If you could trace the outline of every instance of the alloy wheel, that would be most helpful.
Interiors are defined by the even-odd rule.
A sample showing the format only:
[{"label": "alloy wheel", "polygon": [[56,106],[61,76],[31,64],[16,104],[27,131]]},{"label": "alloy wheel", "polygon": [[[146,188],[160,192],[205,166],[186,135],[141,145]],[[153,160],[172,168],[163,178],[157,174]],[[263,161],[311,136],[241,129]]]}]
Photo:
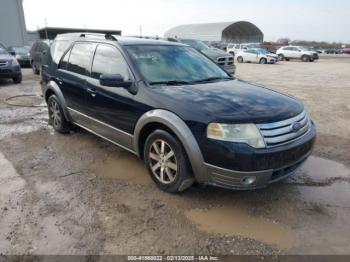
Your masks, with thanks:
[{"label": "alloy wheel", "polygon": [[62,122],[62,118],[58,103],[54,100],[52,100],[50,101],[49,110],[50,118],[52,119],[52,123],[54,128],[57,129],[61,128],[60,127]]},{"label": "alloy wheel", "polygon": [[178,171],[177,159],[176,158],[175,153],[168,143],[161,139],[156,139],[152,144],[149,151],[149,163],[151,170],[153,174],[157,180],[164,184],[169,184],[175,181]]}]

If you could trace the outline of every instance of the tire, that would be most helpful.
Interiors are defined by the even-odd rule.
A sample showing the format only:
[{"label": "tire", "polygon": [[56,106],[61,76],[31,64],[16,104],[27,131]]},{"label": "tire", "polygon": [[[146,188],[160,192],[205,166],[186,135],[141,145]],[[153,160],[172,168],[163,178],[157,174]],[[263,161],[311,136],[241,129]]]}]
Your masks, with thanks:
[{"label": "tire", "polygon": [[12,78],[14,83],[16,84],[20,84],[22,81],[22,75],[18,75],[20,76],[14,77]]},{"label": "tire", "polygon": [[238,58],[237,56],[237,60],[239,63],[243,63],[243,57],[239,56]]},{"label": "tire", "polygon": [[301,58],[302,62],[309,62],[311,60],[309,56],[307,55],[303,55]]},{"label": "tire", "polygon": [[36,68],[36,67],[33,63],[32,61],[32,68],[33,72],[35,75],[39,75],[40,74],[40,70]]},{"label": "tire", "polygon": [[66,120],[62,107],[59,102],[58,98],[54,95],[51,95],[48,100],[47,104],[48,104],[49,124],[53,125],[54,130],[60,133],[68,133],[70,129],[70,123]]},{"label": "tire", "polygon": [[265,58],[261,58],[259,62],[259,64],[267,64],[267,59]]},{"label": "tire", "polygon": [[280,61],[284,61],[285,59],[284,55],[283,54],[279,54],[278,57],[279,62]]},{"label": "tire", "polygon": [[190,164],[185,151],[179,141],[169,133],[163,130],[158,129],[151,133],[146,140],[144,148],[144,160],[151,177],[156,184],[161,190],[171,193],[181,192],[191,187],[194,181]]}]

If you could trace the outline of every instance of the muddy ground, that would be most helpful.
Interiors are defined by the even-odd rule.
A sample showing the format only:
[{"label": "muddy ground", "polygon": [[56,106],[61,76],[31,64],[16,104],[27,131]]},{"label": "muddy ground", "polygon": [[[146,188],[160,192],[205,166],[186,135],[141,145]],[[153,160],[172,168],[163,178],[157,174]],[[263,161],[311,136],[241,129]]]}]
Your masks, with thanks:
[{"label": "muddy ground", "polygon": [[[2,99],[19,94],[40,94],[38,79],[28,69],[24,69],[24,82],[20,85],[13,85],[11,81],[0,81],[0,253],[7,254],[209,254],[350,254],[350,130],[350,59],[337,59],[331,58],[312,63],[282,62],[276,65],[238,64],[237,76],[242,79],[267,85],[274,89],[294,96],[304,101],[318,128],[318,138],[314,153],[294,177],[266,189],[249,192],[233,191],[210,187],[204,188],[194,187],[182,194],[169,194],[158,190],[149,177],[141,161],[131,154],[78,128],[68,135],[55,134],[47,122],[47,111],[45,107],[16,107],[5,104]],[[10,103],[39,105],[43,102],[37,97],[12,99]]]}]

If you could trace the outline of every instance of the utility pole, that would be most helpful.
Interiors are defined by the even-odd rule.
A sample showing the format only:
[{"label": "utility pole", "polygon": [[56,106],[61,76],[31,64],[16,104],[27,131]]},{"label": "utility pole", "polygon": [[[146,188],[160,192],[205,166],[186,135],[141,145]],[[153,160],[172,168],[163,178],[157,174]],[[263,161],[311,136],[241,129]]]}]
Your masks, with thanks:
[{"label": "utility pole", "polygon": [[47,18],[44,18],[45,25],[45,29],[46,39],[48,39],[47,25]]},{"label": "utility pole", "polygon": [[140,36],[142,36],[142,24],[141,26],[140,24],[139,29]]}]

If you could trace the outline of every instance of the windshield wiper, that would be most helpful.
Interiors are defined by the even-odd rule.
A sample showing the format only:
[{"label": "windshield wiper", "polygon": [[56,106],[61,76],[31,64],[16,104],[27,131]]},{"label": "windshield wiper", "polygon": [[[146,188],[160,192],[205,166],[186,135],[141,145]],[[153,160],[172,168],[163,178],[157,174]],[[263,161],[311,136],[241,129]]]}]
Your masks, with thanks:
[{"label": "windshield wiper", "polygon": [[166,85],[187,85],[191,83],[186,81],[172,80],[168,80],[170,81],[165,81],[151,82],[148,84],[153,85],[163,84]]},{"label": "windshield wiper", "polygon": [[202,79],[191,82],[194,83],[202,83],[214,81],[219,80],[232,80],[235,78],[231,77],[211,77],[203,79]]}]

